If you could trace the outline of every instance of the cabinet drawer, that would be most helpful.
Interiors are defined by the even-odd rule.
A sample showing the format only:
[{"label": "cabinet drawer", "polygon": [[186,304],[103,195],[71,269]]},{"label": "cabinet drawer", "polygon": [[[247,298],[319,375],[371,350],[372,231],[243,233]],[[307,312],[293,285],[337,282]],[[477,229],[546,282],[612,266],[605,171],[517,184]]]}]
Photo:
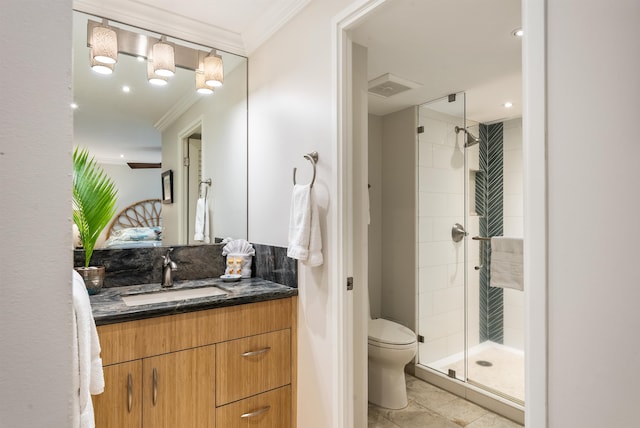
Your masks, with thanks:
[{"label": "cabinet drawer", "polygon": [[291,428],[291,387],[288,385],[283,387],[249,398],[217,408],[216,413],[217,426],[228,428],[244,428],[248,427],[263,428]]},{"label": "cabinet drawer", "polygon": [[216,404],[219,406],[286,385],[291,383],[291,333],[290,328],[273,332],[217,344],[216,355]]}]

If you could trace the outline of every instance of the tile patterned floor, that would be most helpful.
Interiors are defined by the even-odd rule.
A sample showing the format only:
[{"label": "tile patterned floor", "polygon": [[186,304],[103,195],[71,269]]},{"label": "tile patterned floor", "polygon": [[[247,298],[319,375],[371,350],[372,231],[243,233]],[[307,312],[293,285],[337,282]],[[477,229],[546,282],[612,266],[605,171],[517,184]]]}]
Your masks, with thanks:
[{"label": "tile patterned floor", "polygon": [[405,409],[397,410],[384,409],[369,403],[368,416],[368,428],[457,428],[461,427],[472,428],[521,428],[522,426],[452,394],[407,374],[407,384],[409,404]]}]

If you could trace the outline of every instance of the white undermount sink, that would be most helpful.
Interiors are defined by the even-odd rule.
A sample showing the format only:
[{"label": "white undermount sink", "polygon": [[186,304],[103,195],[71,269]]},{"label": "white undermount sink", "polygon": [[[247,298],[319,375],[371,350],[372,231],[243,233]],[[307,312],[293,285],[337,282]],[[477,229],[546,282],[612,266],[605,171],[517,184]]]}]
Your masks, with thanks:
[{"label": "white undermount sink", "polygon": [[170,290],[163,290],[155,292],[137,294],[125,295],[121,296],[124,302],[128,306],[136,306],[150,304],[183,300],[221,295],[227,294],[227,292],[214,286],[205,287]]}]

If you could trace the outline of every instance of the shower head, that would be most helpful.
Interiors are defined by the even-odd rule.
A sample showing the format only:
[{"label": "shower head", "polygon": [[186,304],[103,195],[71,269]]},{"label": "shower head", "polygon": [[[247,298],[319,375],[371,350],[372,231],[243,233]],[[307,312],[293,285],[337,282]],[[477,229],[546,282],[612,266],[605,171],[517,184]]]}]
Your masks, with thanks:
[{"label": "shower head", "polygon": [[472,134],[465,128],[463,128],[456,126],[455,129],[456,134],[458,134],[462,130],[465,134],[465,140],[464,147],[467,148],[479,143],[480,139],[476,137]]}]

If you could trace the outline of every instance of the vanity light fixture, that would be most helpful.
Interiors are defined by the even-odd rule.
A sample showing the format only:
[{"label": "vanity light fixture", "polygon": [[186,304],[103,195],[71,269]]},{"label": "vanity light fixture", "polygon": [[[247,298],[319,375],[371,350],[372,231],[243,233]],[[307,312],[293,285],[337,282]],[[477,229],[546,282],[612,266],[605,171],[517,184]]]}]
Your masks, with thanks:
[{"label": "vanity light fixture", "polygon": [[161,36],[160,41],[154,44],[152,48],[153,68],[155,74],[164,77],[172,77],[175,73],[175,67],[174,50],[173,46],[166,41],[166,36]]},{"label": "vanity light fixture", "polygon": [[222,58],[213,51],[203,59],[204,72],[204,76],[206,85],[213,87],[218,87],[222,86],[224,78],[224,71],[223,62]]},{"label": "vanity light fixture", "polygon": [[163,86],[167,84],[168,82],[167,83],[168,78],[163,76],[157,75],[154,71],[154,67],[151,61],[147,61],[147,74],[148,82],[154,85],[159,86]]},{"label": "vanity light fixture", "polygon": [[93,60],[105,64],[115,64],[117,61],[118,49],[117,34],[115,30],[109,27],[106,19],[102,19],[102,24],[94,27],[92,31],[91,42],[91,55]]},{"label": "vanity light fixture", "polygon": [[114,70],[115,64],[103,63],[94,59],[93,55],[91,53],[90,58],[90,66],[93,71],[97,73],[107,75],[112,74]]},{"label": "vanity light fixture", "polygon": [[196,89],[198,93],[208,95],[213,93],[214,89],[211,87],[206,85],[204,71],[200,70],[195,70],[195,75]]}]

